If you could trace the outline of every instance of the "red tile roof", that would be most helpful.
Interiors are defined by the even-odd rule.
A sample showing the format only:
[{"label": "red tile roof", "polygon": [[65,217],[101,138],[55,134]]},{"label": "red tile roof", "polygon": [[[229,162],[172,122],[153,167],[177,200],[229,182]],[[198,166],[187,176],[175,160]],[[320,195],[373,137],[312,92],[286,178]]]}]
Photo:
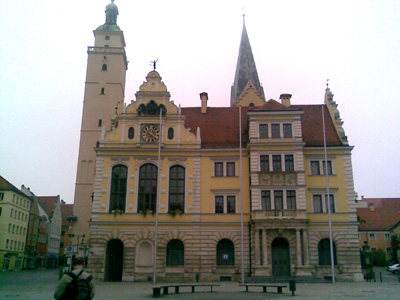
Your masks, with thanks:
[{"label": "red tile roof", "polygon": [[263,106],[253,107],[249,107],[249,111],[289,111],[298,110],[300,109],[296,108],[293,106],[288,107],[275,100],[271,99],[270,98]]},{"label": "red tile roof", "polygon": [[374,207],[377,208],[392,208],[400,210],[400,198],[365,198],[361,201],[364,201],[368,203],[369,204],[374,204]]},{"label": "red tile roof", "polygon": [[302,125],[303,139],[306,143],[306,146],[322,147],[324,144],[322,111],[321,107],[324,106],[324,116],[325,120],[326,134],[327,146],[343,146],[343,144],[338,136],[336,131],[335,126],[330,116],[328,109],[325,105],[292,105],[291,107],[297,108],[302,110],[305,112],[302,116]]},{"label": "red tile roof", "polygon": [[389,231],[392,226],[396,224],[400,221],[400,211],[392,208],[375,208],[374,211],[371,211],[370,208],[357,208],[357,213],[359,220],[359,229],[366,231],[366,230],[373,231],[383,231],[381,230]]},{"label": "red tile roof", "polygon": [[[208,107],[206,114],[201,114],[201,107],[188,107],[182,109],[182,113],[186,116],[185,127],[190,128],[192,133],[196,134],[197,127],[200,127],[201,134],[202,148],[224,148],[239,147],[239,107]],[[247,116],[247,111],[303,111],[302,120],[302,125],[303,139],[308,147],[322,147],[323,143],[322,114],[321,107],[324,106],[324,112],[327,136],[327,146],[343,146],[343,144],[338,136],[334,125],[326,105],[294,105],[287,107],[274,100],[270,100],[260,107],[242,107],[242,137],[243,145],[249,142]]]},{"label": "red tile roof", "polygon": [[[239,107],[208,107],[206,114],[201,114],[201,107],[189,107],[187,108],[182,108],[182,113],[186,116],[185,125],[186,128],[190,128],[192,133],[196,134],[197,127],[200,127],[200,132],[202,144],[202,148],[226,148],[239,147]],[[248,142],[247,119],[246,112],[247,114],[247,107],[242,107],[242,137],[243,145]]]},{"label": "red tile roof", "polygon": [[57,196],[41,196],[37,197],[38,202],[39,202],[49,217],[50,219],[52,216],[55,204],[59,201],[60,196],[59,195]]}]

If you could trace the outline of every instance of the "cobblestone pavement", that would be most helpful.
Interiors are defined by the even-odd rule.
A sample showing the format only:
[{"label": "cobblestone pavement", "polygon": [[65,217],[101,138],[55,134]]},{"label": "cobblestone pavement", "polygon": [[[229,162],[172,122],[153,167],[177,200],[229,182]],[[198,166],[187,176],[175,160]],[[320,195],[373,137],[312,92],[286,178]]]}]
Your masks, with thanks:
[{"label": "cobblestone pavement", "polygon": [[[244,288],[238,286],[238,283],[232,282],[222,282],[215,292],[211,293],[206,289],[199,289],[199,292],[192,294],[189,288],[181,288],[181,294],[174,295],[171,288],[169,295],[163,296],[159,299],[167,299],[225,300],[230,299],[234,300],[245,299],[253,300],[264,299],[286,299],[307,300],[328,299],[326,300],[369,299],[379,300],[386,299],[400,299],[400,284],[397,277],[390,274],[382,268],[375,271],[377,280],[373,282],[347,283],[339,282],[332,284],[297,284],[296,297],[292,298],[291,293],[288,289],[284,289],[284,294],[279,295],[274,292],[262,293],[260,288],[260,292],[244,292]],[[58,271],[23,271],[21,272],[0,272],[0,299],[31,300],[53,299],[53,294],[58,278]],[[96,290],[96,300],[125,299],[152,299],[152,294],[151,283],[143,283],[121,282],[117,283],[103,282],[95,282]],[[380,275],[382,275],[382,284],[380,281]]]}]

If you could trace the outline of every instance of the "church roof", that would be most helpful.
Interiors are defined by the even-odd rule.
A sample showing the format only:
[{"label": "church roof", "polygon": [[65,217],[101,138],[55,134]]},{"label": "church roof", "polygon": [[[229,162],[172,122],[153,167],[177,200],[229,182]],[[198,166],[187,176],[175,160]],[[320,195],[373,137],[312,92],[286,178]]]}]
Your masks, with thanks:
[{"label": "church roof", "polygon": [[262,98],[265,99],[263,88],[260,83],[257,71],[255,62],[252,51],[245,24],[243,24],[243,28],[240,45],[238,58],[234,82],[231,93],[231,105],[235,105],[243,90],[246,86],[249,80],[252,81],[256,89]]},{"label": "church roof", "polygon": [[[202,115],[200,107],[189,107],[187,108],[182,108],[182,113],[186,116],[185,127],[190,129],[192,133],[196,134],[197,127],[200,127],[202,148],[224,148],[239,147],[239,107],[208,107],[206,113]],[[242,138],[243,146],[249,142],[248,129],[247,112],[256,111],[302,111],[303,113],[301,117],[303,140],[306,144],[305,147],[323,147],[323,140],[322,119],[321,106],[324,106],[327,143],[328,146],[344,146],[336,132],[336,130],[329,113],[325,105],[293,105],[286,107],[274,100],[269,100],[266,104],[260,107],[242,107]]]}]

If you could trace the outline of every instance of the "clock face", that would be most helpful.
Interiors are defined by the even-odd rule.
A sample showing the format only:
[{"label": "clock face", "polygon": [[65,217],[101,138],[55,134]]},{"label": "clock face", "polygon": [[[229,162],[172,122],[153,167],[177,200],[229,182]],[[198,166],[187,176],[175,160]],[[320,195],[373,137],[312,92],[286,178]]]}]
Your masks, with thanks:
[{"label": "clock face", "polygon": [[143,128],[142,133],[142,137],[144,141],[149,142],[154,142],[158,140],[160,135],[160,131],[158,126],[156,125],[147,125]]}]

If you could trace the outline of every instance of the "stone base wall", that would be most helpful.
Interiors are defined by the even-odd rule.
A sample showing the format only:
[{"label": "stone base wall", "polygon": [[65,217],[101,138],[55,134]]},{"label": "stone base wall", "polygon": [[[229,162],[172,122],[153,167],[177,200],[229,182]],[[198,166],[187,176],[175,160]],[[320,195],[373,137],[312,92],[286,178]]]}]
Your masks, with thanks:
[{"label": "stone base wall", "polygon": [[[240,230],[217,229],[213,230],[209,229],[196,230],[160,229],[158,233],[157,254],[157,277],[159,282],[182,281],[190,281],[192,282],[196,280],[196,274],[199,274],[199,281],[218,281],[223,277],[228,277],[232,280],[241,279],[241,235]],[[90,253],[87,270],[98,280],[104,280],[107,243],[113,239],[117,239],[121,240],[124,246],[123,268],[122,281],[148,281],[152,279],[153,275],[153,269],[152,265],[143,266],[141,262],[137,261],[137,250],[140,244],[147,241],[154,248],[155,235],[154,228],[133,229],[129,230],[107,229],[92,229],[90,239]],[[170,267],[166,265],[166,255],[168,242],[174,239],[178,239],[182,241],[184,245],[184,266]],[[228,239],[233,242],[235,250],[234,266],[217,266],[217,243],[223,239]],[[249,273],[248,230],[244,230],[244,269],[246,277]]]},{"label": "stone base wall", "polygon": [[[337,265],[335,267],[335,276],[338,281],[361,281],[363,280],[361,268],[358,233],[356,225],[353,227],[349,227],[345,230],[333,230],[333,240],[335,244],[336,250]],[[309,229],[310,266],[314,266],[313,275],[314,276],[322,278],[332,276],[331,266],[319,266],[318,247],[319,242],[323,239],[329,239],[329,230],[315,230]]]}]

